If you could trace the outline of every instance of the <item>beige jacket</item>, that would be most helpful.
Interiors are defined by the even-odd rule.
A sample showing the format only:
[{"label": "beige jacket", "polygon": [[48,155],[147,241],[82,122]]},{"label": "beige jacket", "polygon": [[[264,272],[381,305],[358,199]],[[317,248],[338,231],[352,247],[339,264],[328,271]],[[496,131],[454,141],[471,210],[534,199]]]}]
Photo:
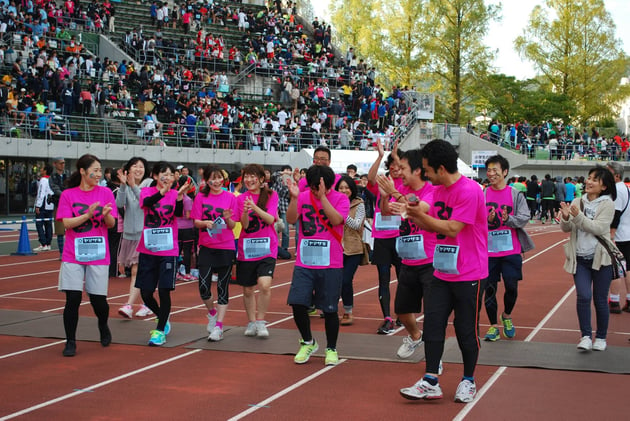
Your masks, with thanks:
[{"label": "beige jacket", "polygon": [[[571,214],[566,222],[562,216],[560,226],[563,232],[571,232],[569,242],[564,245],[565,259],[564,268],[568,273],[575,274],[576,270],[577,231],[578,229],[596,236],[601,236],[610,241],[610,225],[613,219],[615,210],[613,200],[605,200],[600,203],[595,214],[594,219],[587,218],[581,210],[574,218]],[[592,269],[599,270],[601,266],[611,265],[611,259],[604,247],[598,242],[596,245]],[[580,208],[581,197],[573,200],[572,204]]]}]

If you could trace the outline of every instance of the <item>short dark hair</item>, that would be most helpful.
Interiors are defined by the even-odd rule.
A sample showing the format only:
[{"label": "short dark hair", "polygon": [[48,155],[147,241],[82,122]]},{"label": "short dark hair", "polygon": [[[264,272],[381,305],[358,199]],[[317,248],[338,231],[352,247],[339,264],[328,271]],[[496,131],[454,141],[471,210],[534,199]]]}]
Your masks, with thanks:
[{"label": "short dark hair", "polygon": [[325,152],[328,156],[329,161],[331,158],[331,152],[329,148],[325,146],[318,146],[314,151],[313,155],[314,157],[315,153],[322,151],[323,152]]},{"label": "short dark hair", "polygon": [[457,162],[458,155],[452,144],[442,139],[434,139],[428,143],[422,148],[423,158],[427,160],[427,164],[436,171],[437,171],[440,166],[444,166],[446,171],[451,174],[455,174],[458,170]]},{"label": "short dark hair", "polygon": [[490,156],[485,162],[485,167],[487,168],[489,164],[493,164],[491,163],[498,164],[501,168],[501,170],[507,170],[509,174],[509,163],[507,159],[501,155],[497,154],[497,155]]},{"label": "short dark hair", "polygon": [[326,189],[332,188],[335,179],[335,175],[333,171],[330,167],[325,166],[312,165],[306,172],[306,178],[308,187],[318,188],[320,182],[320,178],[323,179]]}]

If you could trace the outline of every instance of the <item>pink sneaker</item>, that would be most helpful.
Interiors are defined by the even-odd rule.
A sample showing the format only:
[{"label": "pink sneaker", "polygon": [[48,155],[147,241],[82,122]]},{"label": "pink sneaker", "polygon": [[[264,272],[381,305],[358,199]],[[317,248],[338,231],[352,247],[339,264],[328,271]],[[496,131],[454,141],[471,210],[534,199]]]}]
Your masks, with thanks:
[{"label": "pink sneaker", "polygon": [[131,305],[129,304],[127,304],[118,309],[118,313],[124,317],[130,319],[133,317],[133,309]]},{"label": "pink sneaker", "polygon": [[138,317],[146,317],[152,315],[153,315],[153,313],[149,308],[144,305],[142,305],[140,309],[136,312],[135,316]]}]

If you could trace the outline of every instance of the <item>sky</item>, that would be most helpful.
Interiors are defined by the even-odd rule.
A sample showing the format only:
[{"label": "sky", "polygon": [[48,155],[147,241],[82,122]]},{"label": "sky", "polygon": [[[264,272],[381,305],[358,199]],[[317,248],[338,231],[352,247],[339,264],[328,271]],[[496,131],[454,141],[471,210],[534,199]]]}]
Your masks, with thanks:
[{"label": "sky", "polygon": [[[526,79],[536,76],[536,71],[530,62],[521,60],[513,45],[514,39],[523,34],[523,30],[535,5],[543,4],[543,0],[502,0],[502,21],[492,23],[485,40],[486,45],[493,50],[499,50],[493,63],[499,72],[521,79]],[[616,25],[616,37],[622,40],[625,53],[630,55],[630,25],[622,19],[630,17],[630,0],[605,0],[604,2]],[[330,0],[312,0],[313,8],[316,15],[328,21],[328,5]],[[487,3],[496,4],[499,0],[487,0]]]}]

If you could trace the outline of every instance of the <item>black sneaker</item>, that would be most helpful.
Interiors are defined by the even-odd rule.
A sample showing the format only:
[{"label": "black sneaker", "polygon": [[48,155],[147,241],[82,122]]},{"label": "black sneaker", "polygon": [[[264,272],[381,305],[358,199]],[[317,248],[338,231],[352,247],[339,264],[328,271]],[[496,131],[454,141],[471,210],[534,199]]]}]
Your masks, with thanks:
[{"label": "black sneaker", "polygon": [[395,322],[395,324],[398,328],[399,327],[403,326],[403,324],[398,317]]},{"label": "black sneaker", "polygon": [[112,341],[112,337],[111,332],[107,325],[102,329],[99,328],[100,332],[100,340],[102,347],[106,347],[110,345]]},{"label": "black sneaker", "polygon": [[630,313],[630,300],[626,300],[626,304],[625,305],[622,309],[622,311]]},{"label": "black sneaker", "polygon": [[382,325],[378,328],[377,333],[380,334],[386,334],[393,333],[395,330],[394,326],[394,322],[390,319],[386,319]]},{"label": "black sneaker", "polygon": [[76,341],[74,340],[67,340],[65,347],[63,351],[63,356],[70,357],[75,356],[76,352]]},{"label": "black sneaker", "polygon": [[613,314],[619,314],[622,312],[619,301],[617,302],[610,301],[609,304],[610,313]]}]

